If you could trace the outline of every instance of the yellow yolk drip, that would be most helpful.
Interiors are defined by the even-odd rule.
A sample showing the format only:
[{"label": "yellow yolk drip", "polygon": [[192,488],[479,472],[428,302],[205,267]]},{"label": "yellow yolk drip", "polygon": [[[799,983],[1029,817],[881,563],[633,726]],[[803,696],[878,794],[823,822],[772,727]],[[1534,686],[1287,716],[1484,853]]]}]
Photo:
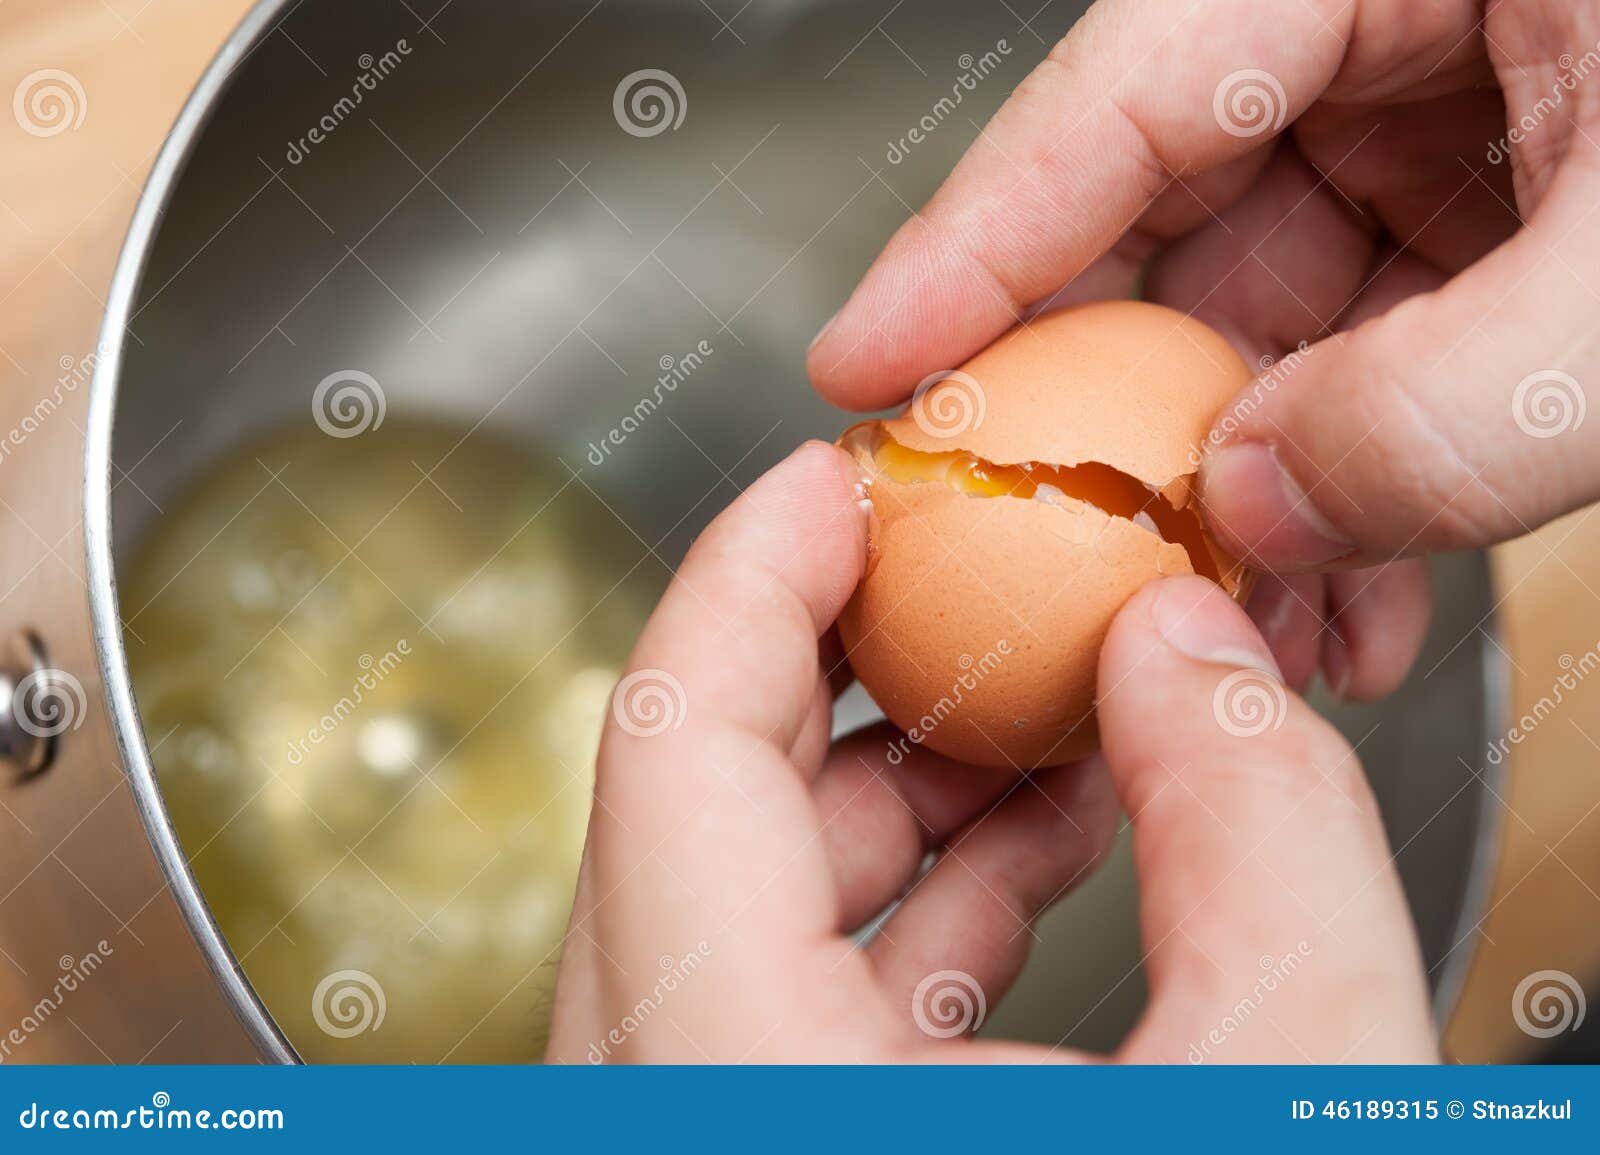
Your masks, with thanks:
[{"label": "yellow yolk drip", "polygon": [[1163,540],[1184,547],[1197,574],[1218,582],[1222,577],[1199,518],[1191,509],[1175,509],[1167,500],[1134,477],[1096,461],[1065,467],[1037,463],[995,464],[964,450],[929,452],[912,449],[894,440],[879,420],[856,425],[841,438],[840,446],[878,474],[899,483],[941,482],[970,497],[1012,497],[1026,500],[1041,499],[1040,487],[1086,502],[1113,516],[1129,520],[1147,520]]}]

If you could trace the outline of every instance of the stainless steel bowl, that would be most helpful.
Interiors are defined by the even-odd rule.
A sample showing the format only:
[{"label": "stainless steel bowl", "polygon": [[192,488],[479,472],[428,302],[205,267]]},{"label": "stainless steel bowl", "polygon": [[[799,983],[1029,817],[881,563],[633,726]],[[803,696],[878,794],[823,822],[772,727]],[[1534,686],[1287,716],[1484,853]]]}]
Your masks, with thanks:
[{"label": "stainless steel bowl", "polygon": [[[1080,9],[1058,4],[1024,24],[1008,4],[949,0],[907,6],[800,0],[723,7],[686,0],[555,0],[515,6],[456,0],[431,16],[378,0],[321,5],[263,0],[216,57],[160,153],[127,237],[106,308],[86,421],[57,422],[49,433],[58,490],[42,494],[37,467],[0,476],[7,503],[60,511],[79,484],[71,457],[83,454],[82,523],[57,542],[11,541],[5,565],[25,591],[7,600],[14,677],[25,676],[36,636],[59,689],[82,686],[81,709],[48,750],[24,733],[10,753],[52,763],[3,795],[26,834],[0,845],[0,938],[27,986],[92,953],[102,973],[29,1040],[36,1058],[293,1061],[296,1052],[253,991],[205,906],[167,816],[128,673],[115,587],[132,549],[200,472],[264,429],[307,420],[317,384],[354,368],[380,381],[389,412],[448,418],[549,446],[630,523],[645,565],[666,567],[736,490],[805,436],[834,437],[847,419],[811,394],[801,369],[805,345],[894,227],[925,199],[989,115]],[[1405,689],[1380,707],[1332,711],[1359,748],[1381,801],[1444,1016],[1466,966],[1470,915],[1481,908],[1493,834],[1472,767],[1503,710],[1500,657],[1484,643],[1495,598],[1481,557],[1442,558],[1434,568],[1439,610],[1429,648]],[[1114,1044],[1142,999],[1132,877],[1123,853],[1092,884],[1044,921],[1032,964],[990,1025],[998,1033],[1091,1047]],[[627,424],[666,366],[704,343],[712,349],[648,420]],[[26,577],[51,557],[86,558],[87,590]],[[658,86],[668,106],[630,103],[618,85],[645,69],[632,83]],[[852,725],[868,715],[859,699],[841,711]],[[606,451],[607,432],[626,429],[625,443]]]}]

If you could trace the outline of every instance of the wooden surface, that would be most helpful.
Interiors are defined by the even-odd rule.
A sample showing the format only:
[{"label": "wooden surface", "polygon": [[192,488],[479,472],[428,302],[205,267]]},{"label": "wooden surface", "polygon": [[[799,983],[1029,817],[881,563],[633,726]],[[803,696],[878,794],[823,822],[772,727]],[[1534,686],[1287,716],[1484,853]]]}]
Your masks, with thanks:
[{"label": "wooden surface", "polygon": [[[120,246],[120,238],[154,154],[195,78],[250,3],[244,0],[7,0],[0,7],[0,95],[9,98],[26,76],[45,68],[65,70],[81,83],[87,108],[81,126],[47,138],[26,134],[11,115],[0,116],[0,382],[13,389],[55,380],[63,357],[81,357],[88,350],[58,348],[63,318],[83,319],[99,311]],[[1555,969],[1577,976],[1594,992],[1600,973],[1600,678],[1600,673],[1582,682],[1510,752],[1511,783],[1496,807],[1504,842],[1485,919],[1459,949],[1476,949],[1461,1007],[1446,1033],[1447,1053],[1464,1061],[1504,1060],[1527,1054],[1535,1044],[1511,1014],[1513,991],[1532,972]],[[1587,510],[1497,552],[1494,561],[1502,602],[1499,640],[1511,658],[1512,717],[1531,711],[1573,663],[1600,644],[1600,521]],[[14,974],[0,964],[0,1005],[17,1005]]]},{"label": "wooden surface", "polygon": [[1593,506],[1497,550],[1493,557],[1502,638],[1510,666],[1511,704],[1507,725],[1529,716],[1528,739],[1509,748],[1510,783],[1494,808],[1503,833],[1500,858],[1463,999],[1444,1037],[1448,1056],[1466,1062],[1508,1061],[1532,1056],[1540,1042],[1520,1028],[1512,1008],[1519,983],[1541,971],[1563,971],[1587,989],[1591,1013],[1600,1013],[1600,669],[1582,672],[1600,651],[1600,519]]},{"label": "wooden surface", "polygon": [[[83,381],[124,233],[150,165],[196,78],[249,4],[241,0],[0,0],[0,385],[9,404],[0,428],[13,435],[18,412],[56,391],[62,379]],[[16,1062],[162,1061],[163,1056],[240,1058],[239,1037],[203,1028],[229,1015],[219,996],[170,991],[167,982],[204,983],[197,955],[175,963],[164,949],[186,935],[172,903],[160,900],[150,856],[118,850],[129,829],[107,838],[121,802],[102,785],[118,773],[110,747],[94,752],[92,727],[76,733],[64,761],[39,783],[15,786],[0,776],[0,833],[7,867],[0,877],[0,1032],[25,1034]],[[81,386],[0,470],[10,500],[0,514],[0,555],[7,563],[0,627],[41,626],[62,665],[88,671],[87,616],[77,474],[22,479],[17,473],[44,459],[81,472],[81,449],[71,449],[85,389]],[[57,948],[79,958],[102,935],[114,952],[101,981],[79,985],[66,1009],[42,1018],[33,1009],[52,989]],[[81,91],[64,132],[40,136],[55,125],[47,104],[28,133],[26,92],[22,119],[14,112],[14,94],[45,69],[68,74]],[[122,1014],[119,1000],[136,1000],[148,991],[141,1005],[182,1008],[146,1033],[138,1009]],[[63,824],[39,822],[40,791],[63,798],[48,808]],[[75,630],[49,619],[53,611],[84,615]],[[127,895],[106,880],[139,880],[140,893]]]},{"label": "wooden surface", "polygon": [[[170,124],[210,56],[249,5],[248,0],[155,0],[147,4],[114,0],[9,0],[0,7],[0,260],[0,378],[54,381],[62,356],[82,357],[88,350],[50,348],[65,327],[44,321],[66,312],[101,308],[124,230],[150,166]],[[27,78],[44,69],[62,70],[77,79],[83,91],[83,120],[78,127],[49,136],[30,135],[15,118],[12,98]]]}]

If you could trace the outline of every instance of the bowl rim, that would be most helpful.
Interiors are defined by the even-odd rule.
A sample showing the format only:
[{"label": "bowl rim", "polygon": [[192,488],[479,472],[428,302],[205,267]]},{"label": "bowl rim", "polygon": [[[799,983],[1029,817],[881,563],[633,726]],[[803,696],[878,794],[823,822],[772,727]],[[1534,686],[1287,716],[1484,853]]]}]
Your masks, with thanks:
[{"label": "bowl rim", "polygon": [[160,792],[132,689],[118,604],[110,511],[113,426],[128,329],[163,215],[205,129],[233,81],[237,69],[302,0],[258,0],[215,53],[190,94],[155,159],[127,229],[108,292],[90,385],[83,468],[83,502],[89,603],[94,647],[116,744],[150,846],[184,920],[223,997],[257,1050],[269,1061],[291,1065],[302,1060],[253,987],[216,922],[190,868]]}]

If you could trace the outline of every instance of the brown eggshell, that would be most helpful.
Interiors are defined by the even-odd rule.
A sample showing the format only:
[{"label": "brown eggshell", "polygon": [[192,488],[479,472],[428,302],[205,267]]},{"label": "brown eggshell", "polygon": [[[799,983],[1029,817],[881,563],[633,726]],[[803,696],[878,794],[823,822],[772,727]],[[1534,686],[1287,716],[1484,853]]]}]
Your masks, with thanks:
[{"label": "brown eggshell", "polygon": [[[1185,548],[1084,502],[972,496],[935,480],[904,484],[879,476],[872,483],[874,564],[839,620],[840,633],[860,680],[891,721],[936,752],[982,765],[1028,769],[1072,760],[1098,748],[1093,712],[1098,654],[1113,616],[1134,592],[1156,576],[1194,572]],[[1251,371],[1221,336],[1200,322],[1158,305],[1120,301],[1086,305],[1040,317],[1002,337],[948,379],[919,392],[906,414],[885,423],[885,431],[907,448],[934,454],[960,449],[997,464],[1108,465],[1158,489],[1180,509],[1191,501],[1198,452],[1215,416],[1250,379]],[[1208,541],[1227,592],[1242,600],[1253,576]]]},{"label": "brown eggshell", "polygon": [[[1194,449],[1202,444],[1214,417],[1253,374],[1224,338],[1202,322],[1163,306],[1132,301],[1110,301],[1084,305],[1041,316],[1007,333],[960,368],[960,375],[934,384],[901,416],[887,423],[890,434],[903,445],[929,453],[961,448],[995,463],[1045,462],[1059,466],[1099,461],[1159,488],[1196,471]],[[1186,499],[1187,487],[1172,496]]]},{"label": "brown eggshell", "polygon": [[1193,573],[1185,550],[1080,501],[1061,507],[1036,501],[969,497],[941,484],[902,484],[880,479],[871,486],[876,524],[876,565],[839,619],[839,631],[854,670],[888,718],[914,739],[948,756],[979,765],[1027,769],[1073,760],[1099,745],[1092,718],[1096,657],[1115,611],[1144,583],[1161,574]]}]

